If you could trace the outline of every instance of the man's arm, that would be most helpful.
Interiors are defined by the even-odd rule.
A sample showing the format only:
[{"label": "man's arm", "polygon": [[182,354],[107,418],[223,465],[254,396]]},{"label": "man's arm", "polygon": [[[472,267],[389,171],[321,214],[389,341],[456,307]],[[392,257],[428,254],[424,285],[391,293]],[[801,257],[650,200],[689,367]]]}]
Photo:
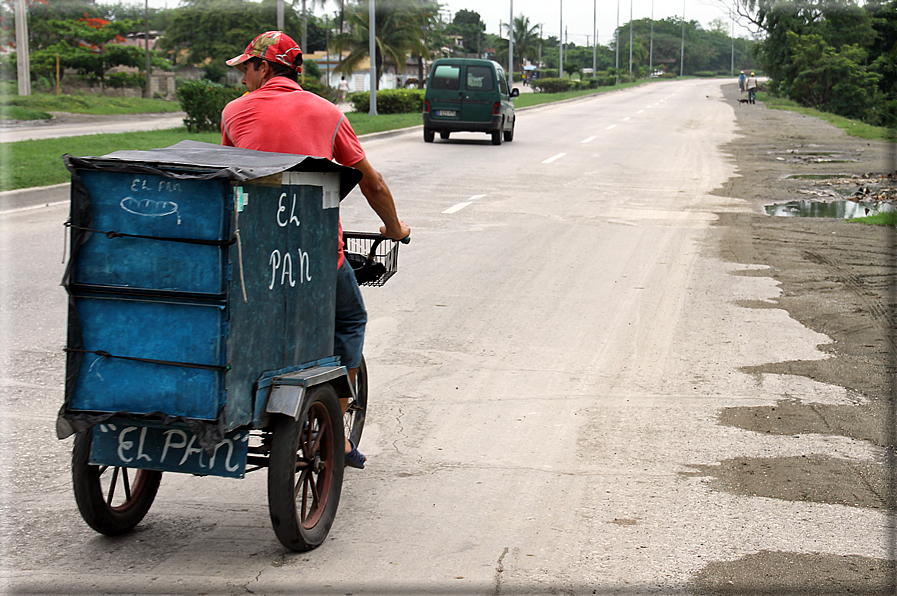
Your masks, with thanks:
[{"label": "man's arm", "polygon": [[384,236],[397,240],[402,240],[410,235],[410,228],[398,218],[393,197],[390,190],[383,179],[380,173],[373,168],[366,158],[352,166],[364,175],[359,185],[360,189],[371,207],[377,214],[384,224],[380,230]]}]

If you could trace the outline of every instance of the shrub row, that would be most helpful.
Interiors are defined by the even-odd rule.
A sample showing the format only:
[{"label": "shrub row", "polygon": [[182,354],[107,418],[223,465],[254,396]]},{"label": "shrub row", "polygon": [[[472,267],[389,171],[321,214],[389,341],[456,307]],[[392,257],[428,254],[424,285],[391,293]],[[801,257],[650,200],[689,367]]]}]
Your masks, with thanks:
[{"label": "shrub row", "polygon": [[[393,89],[377,91],[377,114],[385,114],[419,113],[423,111],[424,89]],[[361,92],[351,94],[348,99],[353,106],[354,111],[366,113],[370,111],[370,92]]]},{"label": "shrub row", "polygon": [[535,92],[554,93],[560,93],[568,91],[576,91],[590,89],[595,89],[601,86],[613,86],[616,82],[615,77],[610,75],[597,78],[592,78],[581,80],[554,78],[544,78],[535,80],[531,84]]}]

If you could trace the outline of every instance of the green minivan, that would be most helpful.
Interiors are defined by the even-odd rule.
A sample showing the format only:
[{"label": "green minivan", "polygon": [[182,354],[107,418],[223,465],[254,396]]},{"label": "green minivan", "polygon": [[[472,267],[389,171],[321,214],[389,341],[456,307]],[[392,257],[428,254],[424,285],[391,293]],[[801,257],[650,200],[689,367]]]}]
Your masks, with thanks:
[{"label": "green minivan", "polygon": [[426,88],[423,113],[424,142],[433,142],[436,131],[442,139],[448,139],[451,132],[469,131],[474,132],[485,132],[491,135],[493,145],[500,145],[502,140],[510,142],[514,138],[515,116],[512,99],[520,94],[518,89],[510,89],[502,67],[495,61],[479,59],[437,59],[432,65]]}]

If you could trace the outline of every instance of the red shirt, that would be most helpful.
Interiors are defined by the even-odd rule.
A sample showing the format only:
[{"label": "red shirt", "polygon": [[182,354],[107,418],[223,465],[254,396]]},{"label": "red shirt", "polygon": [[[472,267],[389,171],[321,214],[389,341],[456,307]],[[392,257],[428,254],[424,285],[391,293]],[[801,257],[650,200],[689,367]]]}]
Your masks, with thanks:
[{"label": "red shirt", "polygon": [[[338,108],[327,100],[315,94],[302,90],[298,84],[284,77],[274,77],[258,89],[228,103],[222,113],[222,145],[270,152],[287,153],[326,158],[351,167],[365,158],[365,154],[349,122]],[[343,262],[342,228],[340,222],[339,267]]]}]

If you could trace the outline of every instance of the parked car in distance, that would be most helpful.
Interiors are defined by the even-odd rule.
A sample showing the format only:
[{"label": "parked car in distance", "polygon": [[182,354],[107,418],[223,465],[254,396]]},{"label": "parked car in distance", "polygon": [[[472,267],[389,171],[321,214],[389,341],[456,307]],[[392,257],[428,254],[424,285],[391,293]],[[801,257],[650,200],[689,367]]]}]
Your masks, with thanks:
[{"label": "parked car in distance", "polygon": [[437,59],[432,65],[425,92],[423,115],[424,141],[433,142],[437,131],[442,139],[448,139],[451,132],[484,132],[491,135],[493,145],[499,145],[504,141],[513,141],[516,118],[512,99],[519,95],[519,90],[510,88],[502,66],[495,61],[479,59],[449,59]]}]

